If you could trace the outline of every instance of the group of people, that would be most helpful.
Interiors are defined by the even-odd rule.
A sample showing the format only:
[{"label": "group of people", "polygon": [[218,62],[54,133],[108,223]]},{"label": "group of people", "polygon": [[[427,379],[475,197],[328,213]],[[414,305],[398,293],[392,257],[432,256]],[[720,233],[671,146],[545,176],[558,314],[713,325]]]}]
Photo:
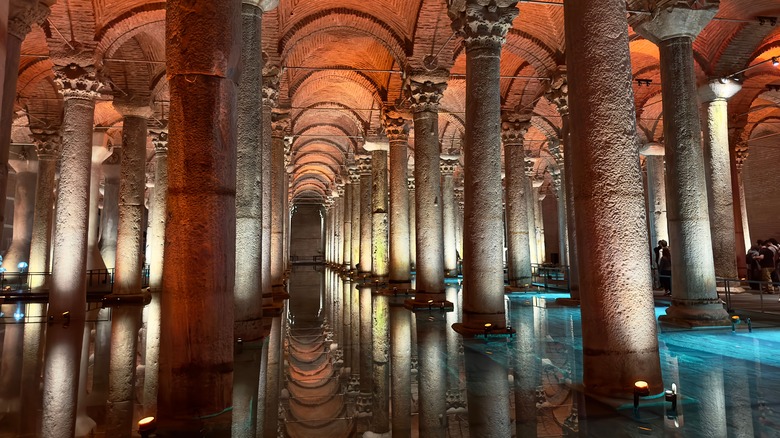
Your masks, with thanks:
[{"label": "group of people", "polygon": [[758,240],[755,245],[751,246],[746,255],[746,263],[748,267],[748,280],[752,289],[759,289],[768,294],[772,294],[780,290],[777,284],[780,283],[780,279],[778,276],[778,265],[780,262],[780,244],[774,237],[767,240]]},{"label": "group of people", "polygon": [[656,267],[657,267],[660,286],[664,291],[666,296],[671,296],[671,255],[668,244],[665,240],[659,240],[658,245],[654,249]]}]

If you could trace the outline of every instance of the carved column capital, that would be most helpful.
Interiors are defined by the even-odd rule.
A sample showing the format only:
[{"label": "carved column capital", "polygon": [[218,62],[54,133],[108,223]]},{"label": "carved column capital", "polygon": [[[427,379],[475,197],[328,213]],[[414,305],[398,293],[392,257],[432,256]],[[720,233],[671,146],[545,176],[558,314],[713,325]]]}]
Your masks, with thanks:
[{"label": "carved column capital", "polygon": [[278,138],[283,138],[289,130],[291,122],[290,123],[289,113],[285,112],[283,113],[274,112],[272,115],[272,136]]},{"label": "carved column capital", "polygon": [[501,136],[504,146],[522,146],[525,135],[530,126],[530,117],[527,115],[521,115],[509,113],[502,113]]},{"label": "carved column capital", "polygon": [[452,21],[452,28],[462,36],[467,50],[482,48],[496,50],[500,50],[506,39],[506,34],[511,27],[514,19],[519,13],[516,1],[498,0],[450,0],[448,13]]},{"label": "carved column capital", "polygon": [[562,166],[564,161],[564,151],[561,142],[557,140],[550,142],[548,148],[551,155],[558,166]]},{"label": "carved column capital", "polygon": [[453,176],[454,172],[459,164],[459,160],[457,156],[445,155],[447,156],[442,155],[440,161],[440,169],[442,176]]},{"label": "carved column capital", "polygon": [[555,73],[551,78],[550,87],[546,93],[548,100],[555,105],[560,115],[565,117],[569,114],[568,95],[568,90],[567,75],[565,69],[562,69]]},{"label": "carved column capital", "polygon": [[386,136],[390,142],[407,142],[410,127],[404,114],[398,111],[393,107],[385,106],[385,107],[382,113],[382,120]]},{"label": "carved column capital", "polygon": [[58,159],[60,155],[62,141],[62,137],[57,130],[36,129],[32,128],[32,140],[35,146],[37,154],[39,160],[46,160],[53,161]]},{"label": "carved column capital", "polygon": [[155,151],[155,155],[167,155],[168,149],[168,131],[164,130],[156,131],[150,130],[150,133],[154,147]]},{"label": "carved column capital", "polygon": [[76,64],[70,64],[66,66],[55,67],[55,76],[54,81],[58,88],[64,99],[82,99],[93,100],[100,96],[103,85],[97,75],[96,69],[92,66],[86,67],[82,67]]},{"label": "carved column capital", "polygon": [[415,191],[416,187],[414,178],[410,176],[407,180],[408,190],[411,191]]},{"label": "carved column capital", "polygon": [[362,155],[357,157],[356,162],[357,167],[357,171],[359,175],[371,175],[372,163],[370,155]]},{"label": "carved column capital", "polygon": [[524,170],[525,174],[529,177],[533,177],[535,174],[535,161],[533,158],[529,158],[527,157],[524,161]]},{"label": "carved column capital", "polygon": [[354,165],[349,165],[347,169],[349,182],[352,184],[359,184],[360,178],[360,174],[359,174],[357,166],[353,164]]},{"label": "carved column capital", "polygon": [[262,98],[263,106],[272,108],[276,106],[278,101],[280,76],[281,70],[279,66],[274,64],[267,64],[263,67],[262,76],[263,74],[262,83]]},{"label": "carved column capital", "polygon": [[409,77],[406,85],[410,100],[411,109],[414,113],[426,111],[433,112],[437,112],[439,107],[439,103],[447,86],[447,77],[440,74],[431,75],[421,74],[414,74]]},{"label": "carved column capital", "polygon": [[629,19],[629,24],[640,35],[656,44],[673,38],[684,37],[695,39],[701,31],[717,13],[720,4],[720,0],[649,0],[649,9],[652,14],[632,14]]},{"label": "carved column capital", "polygon": [[734,149],[735,161],[736,169],[741,172],[745,162],[749,155],[749,151],[748,144],[745,140],[734,144]]},{"label": "carved column capital", "polygon": [[46,20],[50,13],[50,8],[46,5],[41,3],[36,0],[32,6],[28,7],[21,7],[13,16],[9,17],[7,30],[9,34],[21,40],[25,39],[27,35],[31,32],[33,23],[40,25]]}]

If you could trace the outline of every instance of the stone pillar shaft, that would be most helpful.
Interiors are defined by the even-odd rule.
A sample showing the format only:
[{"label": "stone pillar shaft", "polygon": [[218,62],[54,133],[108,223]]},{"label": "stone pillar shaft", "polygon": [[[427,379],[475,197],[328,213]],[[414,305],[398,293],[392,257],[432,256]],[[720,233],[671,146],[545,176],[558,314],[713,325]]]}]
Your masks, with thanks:
[{"label": "stone pillar shaft", "polygon": [[360,332],[359,336],[360,348],[360,393],[367,396],[372,393],[373,375],[373,356],[372,352],[373,342],[373,334],[372,327],[373,323],[372,298],[372,291],[370,287],[362,286],[358,287],[359,322]]},{"label": "stone pillar shaft", "polygon": [[346,183],[343,201],[343,265],[349,268],[352,264],[352,212],[353,184]]},{"label": "stone pillar shaft", "polygon": [[664,171],[664,159],[663,155],[647,155],[645,160],[647,171],[648,197],[649,210],[651,215],[650,240],[651,247],[655,247],[659,240],[669,241],[667,227],[666,204],[666,199]]},{"label": "stone pillar shaft", "polygon": [[[99,270],[106,269],[106,265],[103,259],[98,245],[99,229],[100,224],[99,217],[100,180],[102,163],[111,155],[111,151],[102,143],[104,134],[100,134],[96,133],[93,137],[89,200],[88,246],[87,266],[87,270]],[[98,142],[102,144],[94,144]]]},{"label": "stone pillar shaft", "polygon": [[375,150],[371,152],[372,158],[372,242],[372,272],[375,277],[387,277],[389,273],[388,208],[388,158],[386,150]]},{"label": "stone pillar shaft", "polygon": [[351,247],[351,268],[355,270],[360,262],[361,228],[361,204],[362,200],[360,178],[355,167],[354,169],[350,169],[350,175],[352,190],[352,200],[351,205],[352,209],[351,216],[351,227],[352,225],[351,236],[352,240]]},{"label": "stone pillar shaft", "polygon": [[283,241],[283,224],[285,216],[284,203],[284,197],[286,197],[286,192],[284,182],[284,176],[286,172],[284,161],[284,151],[285,147],[284,143],[285,125],[282,125],[277,122],[272,134],[272,140],[271,163],[272,167],[271,184],[272,199],[271,204],[271,276],[272,286],[281,286],[284,278]]},{"label": "stone pillar shaft", "polygon": [[[143,244],[142,226],[144,213],[145,170],[147,122],[145,117],[138,115],[125,115],[123,122],[123,146],[119,198],[119,213],[116,267],[113,294],[119,296],[139,295],[141,291],[141,279]],[[141,302],[120,304],[112,308],[112,326],[109,380],[109,393],[106,414],[106,431],[112,436],[129,438],[131,434],[135,396],[135,362],[138,333],[141,325]]]},{"label": "stone pillar shaft", "polygon": [[[168,172],[169,178],[166,215],[163,291],[161,298],[161,324],[160,385],[158,399],[158,433],[198,434],[205,427],[217,434],[229,434],[230,416],[218,415],[204,418],[204,413],[220,413],[232,405],[235,255],[236,251],[236,108],[241,39],[241,3],[235,0],[227,2],[199,1],[195,8],[189,0],[169,0],[166,5],[166,64],[171,98]],[[192,362],[191,357],[199,357],[198,363]]]},{"label": "stone pillar shaft", "polygon": [[[13,34],[9,31],[6,36],[4,47],[4,63],[2,67],[4,74],[4,80],[0,94],[3,98],[0,102],[0,164],[0,193],[5,194],[7,189],[9,170],[7,165],[10,153],[11,134],[14,112],[14,104],[16,99],[21,47],[24,35],[18,36]],[[5,225],[5,210],[0,208],[0,230]]]},{"label": "stone pillar shaft", "polygon": [[[565,0],[564,18],[566,35],[574,38],[567,38],[567,68],[578,73],[568,77],[571,131],[570,151],[573,167],[574,201],[578,248],[588,248],[578,253],[583,335],[584,384],[587,391],[600,394],[629,395],[636,380],[648,381],[652,393],[658,393],[662,388],[653,298],[650,293],[651,283],[642,179],[636,149],[634,128],[635,120],[625,7],[611,0]],[[594,59],[590,50],[596,50],[605,55]],[[597,29],[589,24],[596,21],[601,24]],[[605,204],[615,208],[604,209]]]},{"label": "stone pillar shaft", "polygon": [[413,178],[409,178],[407,183],[408,187],[409,223],[409,242],[410,264],[413,264],[416,273],[416,193],[414,180]]},{"label": "stone pillar shaft", "polygon": [[410,281],[411,264],[410,259],[409,194],[407,186],[408,152],[407,135],[398,135],[390,138],[390,169],[390,257],[390,263],[389,274],[391,282],[406,283]]},{"label": "stone pillar shaft", "polygon": [[99,243],[101,255],[107,269],[114,269],[116,266],[116,256],[117,234],[119,192],[120,170],[120,163],[122,152],[121,144],[112,148],[112,155],[107,158],[103,163],[102,168],[102,172],[104,180],[103,201],[103,206],[101,214],[100,237]]},{"label": "stone pillar shaft", "polygon": [[528,183],[525,173],[525,152],[523,146],[523,136],[528,128],[520,120],[516,121],[506,117],[502,124],[504,141],[504,158],[506,193],[507,245],[509,283],[513,286],[520,287],[531,282],[531,261],[529,235]]},{"label": "stone pillar shaft", "polygon": [[366,156],[360,159],[360,200],[359,204],[360,214],[360,244],[359,259],[360,267],[359,272],[364,273],[372,273],[372,231],[373,227],[372,218],[372,188],[371,161],[370,157]]},{"label": "stone pillar shaft", "polygon": [[32,231],[32,224],[34,216],[35,191],[37,175],[37,161],[31,160],[25,155],[33,151],[22,150],[23,159],[10,160],[9,164],[16,172],[16,183],[14,201],[14,215],[12,240],[3,260],[4,267],[10,272],[19,271],[18,264],[22,262],[28,263],[26,272],[30,272],[29,265],[30,248]]},{"label": "stone pillar shaft", "polygon": [[391,362],[392,370],[391,374],[392,408],[392,425],[393,437],[404,438],[411,438],[411,325],[411,313],[399,304],[393,304],[390,309]]},{"label": "stone pillar shaft", "polygon": [[457,159],[448,159],[442,161],[441,167],[442,179],[442,201],[443,205],[442,214],[443,246],[443,269],[447,275],[455,275],[457,267],[456,228],[456,208],[454,194],[454,180],[453,173],[457,164]]},{"label": "stone pillar shaft", "polygon": [[447,356],[445,330],[446,316],[445,312],[420,310],[415,313],[417,325],[417,353],[419,362],[418,371],[419,436],[423,437],[442,438],[446,437],[446,408],[447,377],[446,372]]},{"label": "stone pillar shaft", "polygon": [[388,296],[376,293],[373,297],[372,347],[373,359],[372,404],[372,414],[370,430],[377,434],[390,433],[390,324],[390,309]]},{"label": "stone pillar shaft", "polygon": [[[38,157],[38,170],[35,199],[35,208],[32,227],[29,267],[30,272],[49,272],[50,262],[51,230],[55,199],[54,194],[55,184],[56,162],[60,152],[61,137],[53,132],[41,132],[34,135]],[[32,289],[43,285],[44,277],[38,278],[32,277],[30,280]]]}]

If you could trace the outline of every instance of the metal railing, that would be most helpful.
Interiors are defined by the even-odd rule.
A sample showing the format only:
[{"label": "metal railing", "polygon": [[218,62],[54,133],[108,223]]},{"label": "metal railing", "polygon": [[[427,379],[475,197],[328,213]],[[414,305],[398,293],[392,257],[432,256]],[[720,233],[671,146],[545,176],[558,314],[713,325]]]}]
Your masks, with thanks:
[{"label": "metal railing", "polygon": [[[1,272],[0,277],[0,300],[7,302],[25,301],[48,302],[48,293],[51,282],[51,272]],[[86,287],[89,301],[98,299],[113,292],[115,269],[99,269],[86,271]],[[142,288],[149,287],[149,268],[147,264],[142,271]]]},{"label": "metal railing", "polygon": [[566,292],[570,291],[569,272],[569,266],[565,265],[541,264],[532,264],[532,284],[545,289],[552,289],[561,290]]}]

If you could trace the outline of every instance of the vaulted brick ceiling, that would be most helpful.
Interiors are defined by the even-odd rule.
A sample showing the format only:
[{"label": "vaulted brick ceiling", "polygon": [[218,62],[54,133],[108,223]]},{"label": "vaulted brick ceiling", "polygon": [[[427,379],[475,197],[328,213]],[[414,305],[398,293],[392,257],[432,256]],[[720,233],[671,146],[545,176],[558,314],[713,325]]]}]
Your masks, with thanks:
[{"label": "vaulted brick ceiling", "polygon": [[[306,0],[280,0],[278,8],[263,15],[263,46],[269,63],[282,66],[278,107],[291,113],[291,193],[299,199],[321,200],[335,191],[335,180],[345,173],[345,164],[358,152],[364,136],[381,131],[381,110],[384,104],[405,104],[403,72],[421,69],[434,57],[436,68],[449,70],[451,77],[441,104],[439,125],[442,151],[461,148],[465,116],[465,55],[460,38],[452,33],[445,0]],[[27,127],[59,126],[63,106],[52,80],[52,65],[71,62],[101,65],[116,95],[149,102],[155,111],[155,123],[164,124],[167,117],[168,86],[165,77],[165,2],[148,0],[59,0],[54,4],[48,20],[29,35],[23,44],[18,89],[15,141],[26,141]],[[549,179],[547,167],[556,165],[546,148],[560,136],[560,116],[546,95],[555,72],[565,63],[562,0],[523,1],[503,51],[501,89],[504,110],[533,114],[525,145],[539,158],[534,169],[538,175]],[[694,42],[698,81],[725,76],[780,55],[780,27],[758,17],[780,16],[780,4],[775,0],[722,0],[718,14]],[[729,102],[733,143],[780,132],[780,93],[766,86],[780,83],[780,71],[768,61],[745,72],[743,90]],[[658,48],[630,30],[633,77],[650,80],[649,86],[634,84],[638,131],[642,141],[658,141],[662,136],[662,113]],[[108,128],[118,128],[122,122],[107,98],[97,107],[96,124]],[[647,15],[648,8],[670,0],[632,0],[627,3],[631,18]],[[11,0],[14,6],[31,0]]]}]

